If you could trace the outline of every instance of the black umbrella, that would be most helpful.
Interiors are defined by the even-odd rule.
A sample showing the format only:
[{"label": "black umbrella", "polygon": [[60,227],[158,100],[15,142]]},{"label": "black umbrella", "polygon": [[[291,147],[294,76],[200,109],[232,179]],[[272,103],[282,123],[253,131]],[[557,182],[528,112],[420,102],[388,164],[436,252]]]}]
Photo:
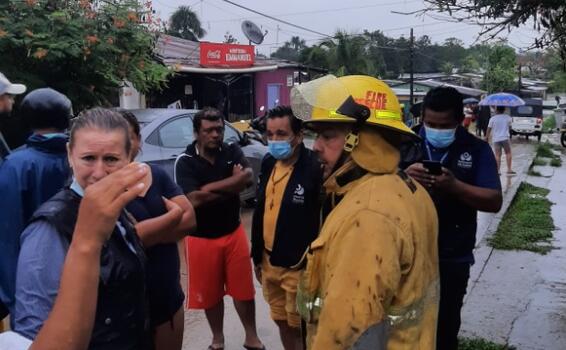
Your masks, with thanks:
[{"label": "black umbrella", "polygon": [[480,101],[475,98],[467,98],[463,100],[463,103],[466,104],[474,104],[479,102]]}]

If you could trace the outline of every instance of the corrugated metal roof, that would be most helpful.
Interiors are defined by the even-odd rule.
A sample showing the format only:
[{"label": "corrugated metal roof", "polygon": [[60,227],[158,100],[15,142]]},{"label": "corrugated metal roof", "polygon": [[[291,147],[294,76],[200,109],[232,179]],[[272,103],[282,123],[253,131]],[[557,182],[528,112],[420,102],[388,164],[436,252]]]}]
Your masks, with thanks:
[{"label": "corrugated metal roof", "polygon": [[446,83],[444,82],[432,80],[421,80],[416,82],[414,82],[425,86],[434,87],[439,87],[441,86],[452,87],[459,91],[462,94],[475,97],[480,96],[487,93],[487,92],[483,90],[465,87]]},{"label": "corrugated metal roof", "polygon": [[[410,88],[398,88],[394,87],[393,89],[392,87],[393,92],[398,96],[410,96]],[[413,96],[417,97],[421,97],[426,95],[426,92],[413,90]]]},{"label": "corrugated metal roof", "polygon": [[163,59],[172,59],[195,60],[197,63],[200,59],[200,43],[164,34],[160,34],[156,46],[156,52],[159,57]]}]

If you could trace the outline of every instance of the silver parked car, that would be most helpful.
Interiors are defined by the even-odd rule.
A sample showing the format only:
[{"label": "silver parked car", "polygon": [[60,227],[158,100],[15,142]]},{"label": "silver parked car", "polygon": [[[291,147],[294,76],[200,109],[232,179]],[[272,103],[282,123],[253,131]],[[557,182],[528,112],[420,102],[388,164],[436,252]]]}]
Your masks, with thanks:
[{"label": "silver parked car", "polygon": [[[174,166],[177,156],[183,153],[188,145],[194,141],[193,123],[192,118],[199,110],[167,109],[140,109],[131,111],[136,117],[140,125],[142,141],[141,151],[136,160],[160,166],[173,178],[174,174]],[[255,199],[255,192],[262,159],[268,151],[266,146],[255,140],[248,138],[246,134],[242,133],[233,127],[225,121],[224,143],[238,143],[253,170],[254,178],[253,184],[241,193],[241,199],[251,204]]]}]

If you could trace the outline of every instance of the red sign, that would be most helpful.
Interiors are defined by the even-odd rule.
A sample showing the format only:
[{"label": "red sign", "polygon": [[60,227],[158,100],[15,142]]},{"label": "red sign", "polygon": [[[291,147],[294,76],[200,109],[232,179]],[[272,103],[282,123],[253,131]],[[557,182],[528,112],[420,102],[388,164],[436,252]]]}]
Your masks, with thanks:
[{"label": "red sign", "polygon": [[253,46],[249,45],[241,45],[220,43],[200,42],[200,63],[202,66],[215,67],[248,67],[254,64],[255,55]]}]

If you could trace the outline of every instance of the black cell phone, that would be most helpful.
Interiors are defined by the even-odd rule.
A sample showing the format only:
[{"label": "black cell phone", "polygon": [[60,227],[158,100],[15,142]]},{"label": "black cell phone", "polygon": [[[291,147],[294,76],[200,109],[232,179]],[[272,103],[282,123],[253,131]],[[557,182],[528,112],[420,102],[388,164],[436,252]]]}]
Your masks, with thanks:
[{"label": "black cell phone", "polygon": [[440,162],[436,161],[424,160],[423,162],[423,166],[427,169],[428,169],[430,174],[433,175],[441,175],[442,173],[442,165]]}]

